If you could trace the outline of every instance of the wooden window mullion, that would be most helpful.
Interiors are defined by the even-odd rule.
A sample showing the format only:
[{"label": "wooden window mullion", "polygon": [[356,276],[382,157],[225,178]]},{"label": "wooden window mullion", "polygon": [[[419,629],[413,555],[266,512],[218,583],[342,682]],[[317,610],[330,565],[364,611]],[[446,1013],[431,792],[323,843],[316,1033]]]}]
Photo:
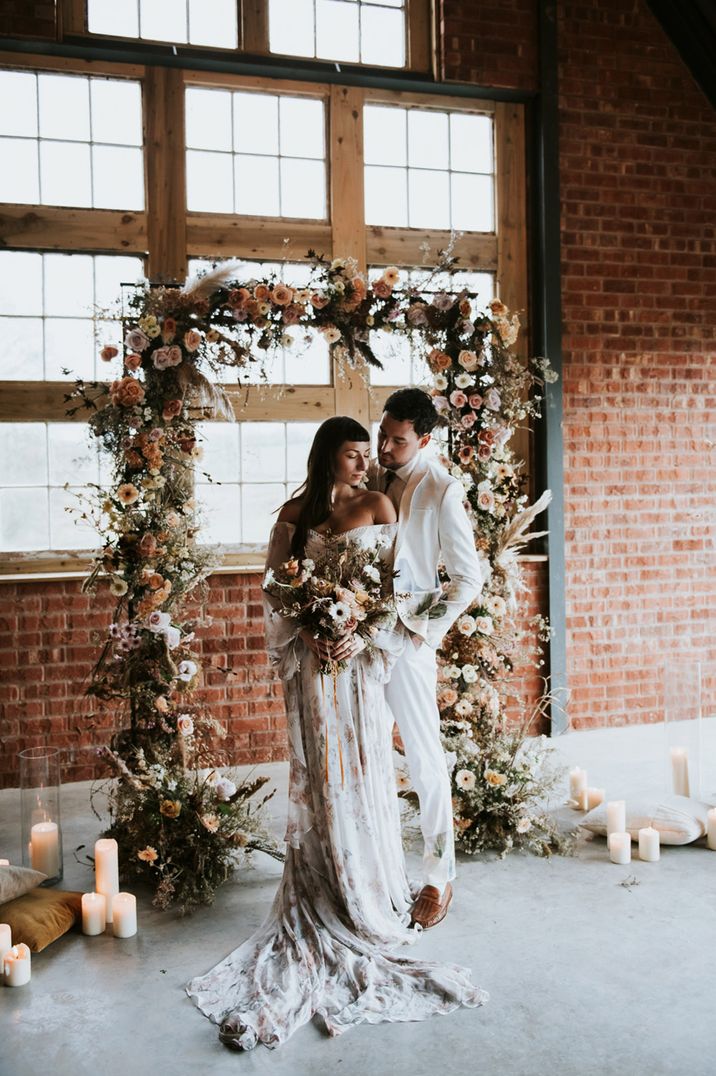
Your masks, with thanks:
[{"label": "wooden window mullion", "polygon": [[187,218],[184,104],[184,78],[181,69],[163,67],[149,67],[146,73],[143,98],[148,250],[148,276],[152,281],[183,282],[187,274]]},{"label": "wooden window mullion", "polygon": [[240,45],[241,51],[254,55],[269,55],[269,29],[268,0],[238,0],[239,6]]}]

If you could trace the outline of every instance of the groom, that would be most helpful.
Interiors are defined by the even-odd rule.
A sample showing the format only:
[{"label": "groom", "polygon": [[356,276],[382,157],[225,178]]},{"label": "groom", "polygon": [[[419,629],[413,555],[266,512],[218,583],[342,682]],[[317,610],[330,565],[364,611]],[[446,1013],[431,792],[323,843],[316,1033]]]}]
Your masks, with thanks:
[{"label": "groom", "polygon": [[[424,840],[423,886],[411,910],[412,921],[427,929],[445,918],[452,896],[451,879],[455,878],[455,867],[451,786],[441,739],[437,692],[436,650],[453,622],[475,599],[490,573],[476,553],[473,530],[463,503],[463,486],[440,464],[424,457],[422,451],[439,419],[429,396],[420,388],[401,388],[387,399],[378,434],[378,460],[369,465],[368,488],[387,493],[398,513],[398,530],[395,551],[397,610],[408,636],[407,645],[394,667],[386,689],[386,698],[398,725],[412,782],[419,800],[421,828]],[[444,594],[436,571],[441,560],[451,580]]]}]

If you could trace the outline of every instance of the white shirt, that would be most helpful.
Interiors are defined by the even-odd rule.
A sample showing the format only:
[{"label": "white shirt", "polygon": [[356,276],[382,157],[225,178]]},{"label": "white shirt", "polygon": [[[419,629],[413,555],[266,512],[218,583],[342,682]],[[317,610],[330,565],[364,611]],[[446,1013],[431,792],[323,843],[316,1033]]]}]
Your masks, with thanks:
[{"label": "white shirt", "polygon": [[418,461],[419,452],[416,452],[415,456],[405,464],[393,471],[394,476],[386,491],[385,484],[388,476],[391,472],[385,468],[382,478],[383,490],[394,505],[397,513],[399,513],[400,502],[404,491],[407,485],[408,480]]}]

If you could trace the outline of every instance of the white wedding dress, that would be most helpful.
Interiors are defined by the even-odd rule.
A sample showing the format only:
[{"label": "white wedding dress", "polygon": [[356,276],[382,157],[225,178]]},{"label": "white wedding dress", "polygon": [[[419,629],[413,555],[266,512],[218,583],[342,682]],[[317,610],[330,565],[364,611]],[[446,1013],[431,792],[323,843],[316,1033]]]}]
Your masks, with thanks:
[{"label": "white wedding dress", "polygon": [[[420,934],[409,928],[411,896],[401,842],[399,810],[392,758],[392,716],[385,703],[383,685],[404,640],[399,632],[381,631],[374,653],[361,652],[336,679],[319,675],[317,660],[298,637],[295,627],[266,602],[267,646],[284,685],[288,717],[290,762],[287,852],[283,876],[270,913],[261,927],[208,973],[192,980],[185,989],[200,1010],[219,1026],[222,1042],[246,1050],[260,1042],[275,1048],[315,1015],[334,1036],[354,1024],[418,1020],[462,1006],[478,1006],[488,1000],[487,993],[474,985],[466,968],[411,959],[395,951],[418,940]],[[362,526],[348,532],[352,540],[383,546],[383,555],[391,559],[397,524]],[[271,535],[266,565],[275,567],[289,558],[293,524],[276,523]],[[305,555],[316,557],[330,538],[310,530]]]}]

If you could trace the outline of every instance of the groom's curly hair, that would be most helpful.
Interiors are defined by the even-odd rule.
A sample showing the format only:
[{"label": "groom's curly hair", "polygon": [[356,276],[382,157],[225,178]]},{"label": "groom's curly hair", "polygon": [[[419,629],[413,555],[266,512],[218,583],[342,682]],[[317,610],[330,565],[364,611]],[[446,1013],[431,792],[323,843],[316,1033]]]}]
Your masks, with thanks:
[{"label": "groom's curly hair", "polygon": [[431,397],[422,389],[415,387],[406,387],[396,391],[389,396],[384,405],[384,410],[398,421],[411,421],[416,434],[420,437],[431,432],[439,422],[439,417],[433,405]]}]

